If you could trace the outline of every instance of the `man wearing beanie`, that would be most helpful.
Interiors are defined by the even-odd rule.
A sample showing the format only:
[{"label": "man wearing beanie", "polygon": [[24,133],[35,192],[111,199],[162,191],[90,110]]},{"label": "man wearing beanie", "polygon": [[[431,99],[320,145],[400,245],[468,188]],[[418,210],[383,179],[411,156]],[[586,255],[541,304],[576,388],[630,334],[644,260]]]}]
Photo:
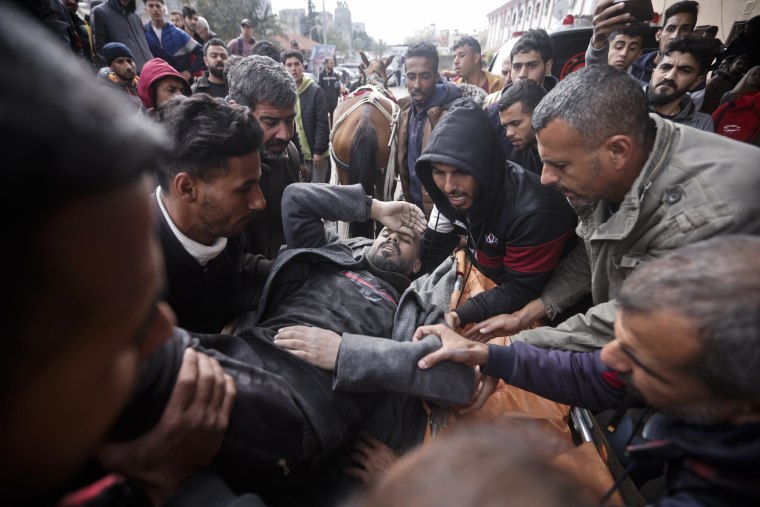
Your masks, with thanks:
[{"label": "man wearing beanie", "polygon": [[136,111],[142,110],[142,103],[138,94],[138,87],[139,77],[136,76],[136,69],[133,55],[130,49],[126,45],[116,42],[112,42],[104,45],[101,51],[102,56],[106,62],[107,66],[101,68],[97,75],[97,81],[115,90],[123,98],[125,97],[131,105],[133,105]]}]

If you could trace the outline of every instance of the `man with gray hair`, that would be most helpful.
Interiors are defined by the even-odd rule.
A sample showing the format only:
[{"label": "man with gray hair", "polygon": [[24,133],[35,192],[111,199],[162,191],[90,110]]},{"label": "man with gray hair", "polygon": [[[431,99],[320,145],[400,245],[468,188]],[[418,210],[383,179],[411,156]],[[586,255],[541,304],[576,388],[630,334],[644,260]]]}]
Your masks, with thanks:
[{"label": "man with gray hair", "polygon": [[442,326],[422,326],[414,336],[439,335],[445,346],[420,360],[423,370],[445,359],[481,366],[481,372],[504,379],[507,383],[555,401],[598,411],[626,407],[628,399],[661,412],[651,418],[646,432],[651,440],[644,445],[629,446],[627,450],[633,463],[668,463],[664,497],[648,499],[661,506],[689,505],[740,506],[759,505],[760,485],[756,479],[760,463],[760,272],[760,238],[746,235],[728,235],[685,246],[638,269],[625,281],[619,294],[614,339],[596,352],[584,353],[540,349],[519,341],[511,346],[488,345],[470,341]]},{"label": "man with gray hair", "polygon": [[246,229],[247,252],[255,254],[261,254],[273,260],[284,242],[281,212],[282,195],[286,186],[299,180],[299,156],[295,145],[290,141],[295,131],[296,105],[296,83],[283,65],[265,56],[254,55],[237,60],[231,64],[228,75],[229,93],[230,100],[248,107],[263,129],[264,141],[261,153],[262,173],[260,184],[267,203],[266,209],[253,218]]},{"label": "man with gray hair", "polygon": [[587,67],[570,75],[544,98],[534,112],[532,120],[543,165],[541,181],[560,190],[579,214],[578,245],[558,266],[540,297],[513,314],[498,315],[479,330],[485,337],[510,335],[545,316],[553,318],[590,291],[595,305],[584,315],[576,315],[555,328],[545,327],[524,331],[512,337],[512,341],[526,341],[543,347],[588,350],[601,347],[612,338],[617,295],[624,280],[642,265],[676,248],[718,235],[737,232],[760,233],[760,202],[757,198],[760,180],[757,164],[760,154],[758,148],[724,139],[650,114],[647,96],[637,83],[620,70],[603,65]]}]

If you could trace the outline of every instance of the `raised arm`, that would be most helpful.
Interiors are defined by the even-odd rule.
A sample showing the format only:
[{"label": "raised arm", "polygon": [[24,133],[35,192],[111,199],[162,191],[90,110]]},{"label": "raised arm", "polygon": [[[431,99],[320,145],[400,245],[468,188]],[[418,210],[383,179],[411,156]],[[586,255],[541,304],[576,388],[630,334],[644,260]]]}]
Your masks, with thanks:
[{"label": "raised arm", "polygon": [[295,183],[286,187],[282,199],[282,219],[286,243],[289,248],[317,248],[328,243],[328,237],[322,220],[339,221],[365,221],[369,218],[372,199],[364,194],[361,185],[341,186],[318,184]]},{"label": "raised arm", "polygon": [[596,7],[592,21],[593,29],[592,37],[585,55],[586,65],[608,64],[608,48],[609,50],[608,38],[612,32],[627,27],[633,20],[629,13],[620,14],[620,12],[626,5],[622,2],[614,4],[612,0],[600,0]]}]

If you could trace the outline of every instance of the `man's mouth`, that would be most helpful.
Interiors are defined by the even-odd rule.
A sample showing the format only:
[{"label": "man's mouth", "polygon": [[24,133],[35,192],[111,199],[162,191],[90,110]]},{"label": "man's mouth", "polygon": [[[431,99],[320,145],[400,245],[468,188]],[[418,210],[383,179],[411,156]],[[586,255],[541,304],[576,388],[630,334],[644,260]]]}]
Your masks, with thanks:
[{"label": "man's mouth", "polygon": [[381,245],[380,250],[387,250],[395,253],[400,256],[400,250],[398,246],[394,243],[390,241],[387,241]]},{"label": "man's mouth", "polygon": [[467,195],[463,193],[451,193],[446,195],[453,207],[458,207],[462,205],[466,199]]},{"label": "man's mouth", "polygon": [[669,88],[676,89],[677,87],[675,83],[676,82],[668,81],[661,81],[657,86],[657,88],[664,86],[671,87]]}]

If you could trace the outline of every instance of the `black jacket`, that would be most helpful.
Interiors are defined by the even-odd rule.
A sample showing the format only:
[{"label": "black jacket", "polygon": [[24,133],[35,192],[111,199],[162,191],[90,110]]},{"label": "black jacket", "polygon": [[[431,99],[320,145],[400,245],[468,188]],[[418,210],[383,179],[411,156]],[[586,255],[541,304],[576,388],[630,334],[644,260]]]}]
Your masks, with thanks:
[{"label": "black jacket", "polygon": [[122,6],[118,0],[108,0],[91,11],[91,15],[93,34],[93,42],[100,61],[98,67],[107,66],[102,56],[102,47],[109,42],[120,42],[129,47],[134,57],[137,72],[139,75],[145,63],[153,57],[146,40],[142,22],[136,11],[136,0],[130,0],[126,6]]},{"label": "black jacket", "polygon": [[302,122],[311,154],[323,154],[328,148],[329,129],[327,111],[324,95],[321,87],[315,82],[299,95]]},{"label": "black jacket", "polygon": [[340,87],[341,85],[339,76],[334,72],[328,74],[326,69],[319,74],[319,84],[323,91],[328,111],[331,115],[335,108],[341,95]]},{"label": "black jacket", "polygon": [[192,331],[204,333],[220,332],[222,328],[238,315],[256,308],[262,285],[255,281],[256,274],[255,270],[258,258],[244,253],[244,236],[229,237],[225,250],[216,257],[203,266],[187,252],[174,234],[155,200],[155,193],[154,200],[160,223],[160,235],[168,286],[168,295],[166,299],[176,314],[179,326]]},{"label": "black jacket", "polygon": [[266,201],[266,208],[256,213],[245,229],[246,246],[245,251],[250,254],[261,255],[270,260],[274,259],[285,242],[281,209],[282,196],[286,187],[299,180],[299,156],[294,144],[290,143],[287,149],[288,157],[284,159],[268,159],[262,156],[261,165],[262,175],[259,184]]},{"label": "black jacket", "polygon": [[[497,314],[514,312],[539,296],[566,247],[565,241],[573,236],[576,215],[562,195],[553,188],[542,186],[537,175],[507,162],[486,113],[472,101],[465,99],[457,103],[436,127],[427,146],[416,163],[416,171],[440,213],[454,225],[453,231],[442,234],[436,230],[435,218],[431,220],[424,237],[426,270],[436,266],[449,254],[458,242],[458,235],[465,234],[468,238],[467,247],[472,261],[481,272],[499,286],[477,295],[456,311],[462,323],[478,322]],[[446,197],[433,183],[431,162],[455,166],[474,176],[479,186],[479,193],[472,208],[463,216],[458,216]]]}]

